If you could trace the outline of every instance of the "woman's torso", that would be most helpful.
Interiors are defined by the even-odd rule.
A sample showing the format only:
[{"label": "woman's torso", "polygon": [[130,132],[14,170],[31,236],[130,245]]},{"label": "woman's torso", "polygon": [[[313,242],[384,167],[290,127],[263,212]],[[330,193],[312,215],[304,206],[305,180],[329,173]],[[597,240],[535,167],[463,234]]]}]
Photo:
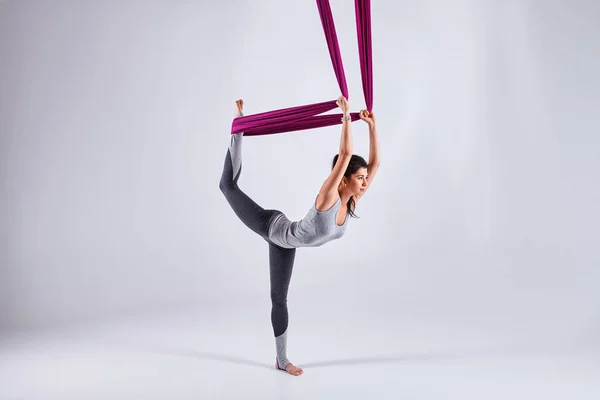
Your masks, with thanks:
[{"label": "woman's torso", "polygon": [[345,232],[348,217],[346,209],[341,202],[341,198],[339,198],[334,205],[326,210],[318,211],[316,207],[316,198],[312,206],[307,213],[301,220],[292,222],[288,219],[284,213],[280,212],[275,216],[271,222],[268,235],[268,240],[279,246],[286,248],[307,247],[318,247],[330,241],[342,237]]}]

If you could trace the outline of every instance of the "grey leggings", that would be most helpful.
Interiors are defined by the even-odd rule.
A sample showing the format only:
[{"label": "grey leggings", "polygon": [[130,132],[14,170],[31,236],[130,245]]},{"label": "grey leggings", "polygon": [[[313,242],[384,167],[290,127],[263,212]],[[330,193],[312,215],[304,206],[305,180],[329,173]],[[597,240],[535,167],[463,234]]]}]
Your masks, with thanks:
[{"label": "grey leggings", "polygon": [[[294,263],[296,249],[286,249],[269,242],[267,237],[269,225],[272,219],[278,212],[277,210],[264,209],[257,204],[240,189],[237,182],[241,173],[241,160],[235,177],[234,173],[232,151],[240,151],[242,150],[230,147],[227,152],[219,187],[235,213],[246,226],[262,237],[268,242],[269,250],[270,284],[270,296],[272,305],[271,312],[271,319],[274,335],[282,339],[277,343],[278,361],[279,367],[284,369],[288,362],[285,355],[285,337],[282,337],[287,330],[288,324],[287,294]],[[236,145],[232,136],[232,146]],[[241,136],[235,139],[241,140]],[[236,153],[236,157],[242,157]]]}]

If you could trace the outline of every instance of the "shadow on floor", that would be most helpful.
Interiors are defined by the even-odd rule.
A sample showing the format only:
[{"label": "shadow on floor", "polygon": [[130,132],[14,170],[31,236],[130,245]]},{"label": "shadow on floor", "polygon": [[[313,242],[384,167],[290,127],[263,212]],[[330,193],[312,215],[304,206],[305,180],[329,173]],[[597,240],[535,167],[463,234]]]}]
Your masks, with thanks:
[{"label": "shadow on floor", "polygon": [[[441,349],[419,352],[368,356],[300,362],[297,366],[303,368],[317,368],[341,366],[393,364],[440,363],[450,361],[473,360],[505,357],[536,352],[535,347],[530,343],[520,343],[504,344],[496,343],[478,348],[445,350]],[[155,345],[145,345],[137,343],[120,343],[120,346],[124,346],[131,350],[135,350],[171,356],[194,358],[204,360],[211,360],[233,364],[274,370],[275,357],[273,354],[273,364],[261,362],[236,356],[188,349],[166,348]]]},{"label": "shadow on floor", "polygon": [[239,357],[221,354],[184,349],[146,349],[152,352],[171,356],[190,357],[199,359],[220,361],[235,364],[262,368],[275,369],[274,364],[272,365]]},{"label": "shadow on floor", "polygon": [[401,363],[406,364],[413,363],[438,363],[447,361],[476,360],[494,358],[501,358],[507,356],[511,356],[536,352],[536,350],[526,345],[492,345],[481,348],[467,349],[451,351],[438,350],[429,352],[399,354],[383,356],[363,357],[318,361],[314,362],[302,363],[301,368],[314,368],[336,366],[363,365],[372,364]]},{"label": "shadow on floor", "polygon": [[418,353],[413,354],[397,355],[384,356],[364,357],[331,360],[327,360],[304,363],[300,366],[303,368],[313,368],[337,366],[364,365],[373,364],[402,363],[436,361],[440,361],[452,359],[461,358],[460,356],[440,353],[436,354]]},{"label": "shadow on floor", "polygon": [[[394,355],[338,359],[299,363],[298,366],[302,368],[319,368],[326,367],[377,364],[403,363],[440,362],[452,360],[471,359],[494,357],[501,357],[511,353],[510,349],[488,349],[490,348],[473,351],[447,352],[442,351],[417,353],[398,354]],[[205,360],[211,360],[240,365],[271,369],[275,369],[274,365],[234,356],[193,350],[189,349],[170,349],[145,346],[144,347],[136,346],[140,350],[169,356],[188,357]]]}]

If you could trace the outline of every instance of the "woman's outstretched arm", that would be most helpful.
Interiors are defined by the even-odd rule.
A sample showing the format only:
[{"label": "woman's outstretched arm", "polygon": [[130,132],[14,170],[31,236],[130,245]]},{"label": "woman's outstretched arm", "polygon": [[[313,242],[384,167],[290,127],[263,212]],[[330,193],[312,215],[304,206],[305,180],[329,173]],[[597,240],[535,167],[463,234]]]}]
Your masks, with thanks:
[{"label": "woman's outstretched arm", "polygon": [[380,151],[379,140],[377,132],[376,121],[375,117],[373,113],[368,113],[365,109],[365,119],[368,124],[369,128],[370,145],[369,154],[369,174],[372,180],[375,171],[378,169],[380,162]]},{"label": "woman's outstretched arm", "polygon": [[335,165],[319,191],[316,202],[316,207],[318,211],[326,210],[335,204],[339,196],[337,189],[349,163],[353,152],[353,145],[350,114],[350,107],[346,98],[342,96],[337,99],[337,104],[343,113],[344,117],[343,119],[341,136],[340,140],[339,155]]},{"label": "woman's outstretched arm", "polygon": [[367,182],[368,186],[359,197],[363,195],[371,184],[376,174],[380,164],[380,149],[375,116],[373,113],[363,109],[359,114],[361,119],[366,122],[369,128],[369,136],[370,140],[369,151],[369,157],[367,171],[368,171]]}]

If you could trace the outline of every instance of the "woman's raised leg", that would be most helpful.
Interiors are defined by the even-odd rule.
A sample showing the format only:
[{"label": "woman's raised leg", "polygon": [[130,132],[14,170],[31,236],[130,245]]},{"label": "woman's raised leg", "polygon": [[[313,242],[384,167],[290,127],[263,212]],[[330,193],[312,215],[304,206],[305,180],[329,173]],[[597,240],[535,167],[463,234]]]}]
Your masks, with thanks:
[{"label": "woman's raised leg", "polygon": [[[225,158],[222,174],[219,185],[220,190],[224,195],[234,212],[243,223],[252,230],[264,238],[266,238],[268,233],[269,224],[273,214],[273,210],[265,210],[255,202],[240,189],[237,183],[241,174],[242,164],[242,146],[243,132],[231,135],[230,142]],[[241,116],[241,112],[236,116]]]}]

